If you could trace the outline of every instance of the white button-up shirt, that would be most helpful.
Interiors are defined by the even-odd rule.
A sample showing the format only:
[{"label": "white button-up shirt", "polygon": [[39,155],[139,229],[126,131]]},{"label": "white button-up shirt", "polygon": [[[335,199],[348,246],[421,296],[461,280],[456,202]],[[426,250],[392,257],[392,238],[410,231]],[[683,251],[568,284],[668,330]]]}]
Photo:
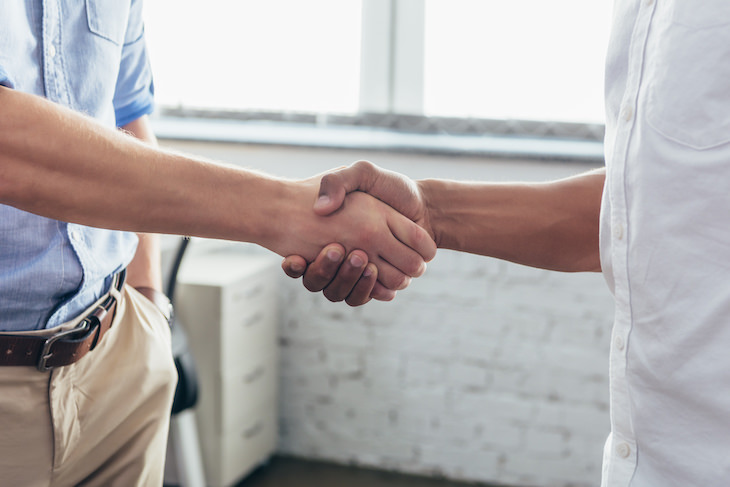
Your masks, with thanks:
[{"label": "white button-up shirt", "polygon": [[617,299],[610,357],[611,434],[605,448],[602,486],[652,487],[730,486],[730,0],[616,0],[612,36],[607,59],[606,80],[607,121],[606,132],[607,184],[603,195],[601,225],[601,258],[604,274]]}]

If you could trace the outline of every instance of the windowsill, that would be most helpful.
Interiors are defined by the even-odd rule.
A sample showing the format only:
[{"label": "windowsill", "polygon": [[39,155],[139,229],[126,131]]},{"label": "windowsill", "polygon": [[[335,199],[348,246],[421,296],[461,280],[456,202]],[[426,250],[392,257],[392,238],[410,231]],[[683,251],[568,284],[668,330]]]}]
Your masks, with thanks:
[{"label": "windowsill", "polygon": [[273,121],[248,121],[201,118],[152,117],[152,124],[157,137],[161,139],[291,146],[367,150],[414,152],[453,155],[488,156],[492,157],[591,162],[604,162],[603,143],[599,141],[549,137],[506,135],[456,135],[401,132],[389,129],[354,126],[323,126]]}]

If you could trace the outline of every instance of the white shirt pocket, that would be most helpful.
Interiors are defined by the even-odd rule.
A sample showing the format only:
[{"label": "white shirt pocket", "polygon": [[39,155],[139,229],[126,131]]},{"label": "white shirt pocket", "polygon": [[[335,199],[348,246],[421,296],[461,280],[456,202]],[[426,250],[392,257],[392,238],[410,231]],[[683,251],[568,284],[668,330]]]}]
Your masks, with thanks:
[{"label": "white shirt pocket", "polygon": [[669,139],[697,150],[709,149],[730,142],[730,0],[708,0],[701,2],[694,0],[668,0],[658,4],[652,26],[653,33],[650,37],[645,54],[647,83],[646,102],[646,114],[648,123],[656,130]]}]

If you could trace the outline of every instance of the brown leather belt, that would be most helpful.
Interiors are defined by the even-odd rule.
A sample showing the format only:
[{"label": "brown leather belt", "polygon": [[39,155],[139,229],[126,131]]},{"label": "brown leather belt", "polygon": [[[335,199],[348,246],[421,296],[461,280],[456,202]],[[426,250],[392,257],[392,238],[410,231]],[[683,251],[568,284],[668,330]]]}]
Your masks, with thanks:
[{"label": "brown leather belt", "polygon": [[[50,336],[26,335],[14,335],[6,334],[0,335],[0,366],[34,366],[40,371],[44,372],[57,367],[69,365],[79,360],[96,347],[111,326],[116,311],[117,299],[110,293],[103,302],[90,313],[82,319],[78,326],[72,329],[59,332]],[[122,271],[115,276],[115,286],[120,292],[123,286],[126,272]]]}]

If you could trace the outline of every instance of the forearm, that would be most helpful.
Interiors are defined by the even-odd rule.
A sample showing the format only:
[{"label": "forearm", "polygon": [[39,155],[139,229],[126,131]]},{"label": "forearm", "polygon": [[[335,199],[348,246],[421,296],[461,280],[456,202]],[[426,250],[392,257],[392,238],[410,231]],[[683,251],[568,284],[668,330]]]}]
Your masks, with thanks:
[{"label": "forearm", "polygon": [[428,220],[439,247],[485,255],[535,267],[563,271],[600,271],[599,246],[598,240],[600,204],[606,170],[602,169],[563,180],[546,183],[468,183],[439,180],[423,180],[418,182],[428,209]]},{"label": "forearm", "polygon": [[101,126],[92,120],[34,96],[0,88],[0,202],[50,218],[100,227],[132,231],[182,234],[260,242],[272,237],[269,233],[275,225],[277,209],[272,201],[285,201],[287,186],[273,178],[237,168],[229,167],[155,149],[125,134]]},{"label": "forearm", "polygon": [[0,88],[0,203],[59,220],[98,227],[146,233],[166,233],[253,242],[282,255],[298,254],[312,261],[324,246],[332,242],[341,242],[347,250],[361,248],[376,265],[385,286],[395,290],[407,283],[406,276],[417,276],[423,272],[425,256],[429,261],[435,252],[435,245],[421,228],[386,205],[369,196],[350,196],[352,203],[334,216],[317,216],[312,210],[321,177],[298,181],[279,179],[252,171],[157,149],[118,131],[101,126],[92,120],[37,97]]},{"label": "forearm", "polygon": [[[127,283],[136,288],[145,287],[162,291],[161,249],[159,235],[151,233],[138,233],[138,244],[135,255],[127,267]],[[122,127],[124,131],[153,147],[157,147],[158,143],[147,116],[144,116]]]}]

